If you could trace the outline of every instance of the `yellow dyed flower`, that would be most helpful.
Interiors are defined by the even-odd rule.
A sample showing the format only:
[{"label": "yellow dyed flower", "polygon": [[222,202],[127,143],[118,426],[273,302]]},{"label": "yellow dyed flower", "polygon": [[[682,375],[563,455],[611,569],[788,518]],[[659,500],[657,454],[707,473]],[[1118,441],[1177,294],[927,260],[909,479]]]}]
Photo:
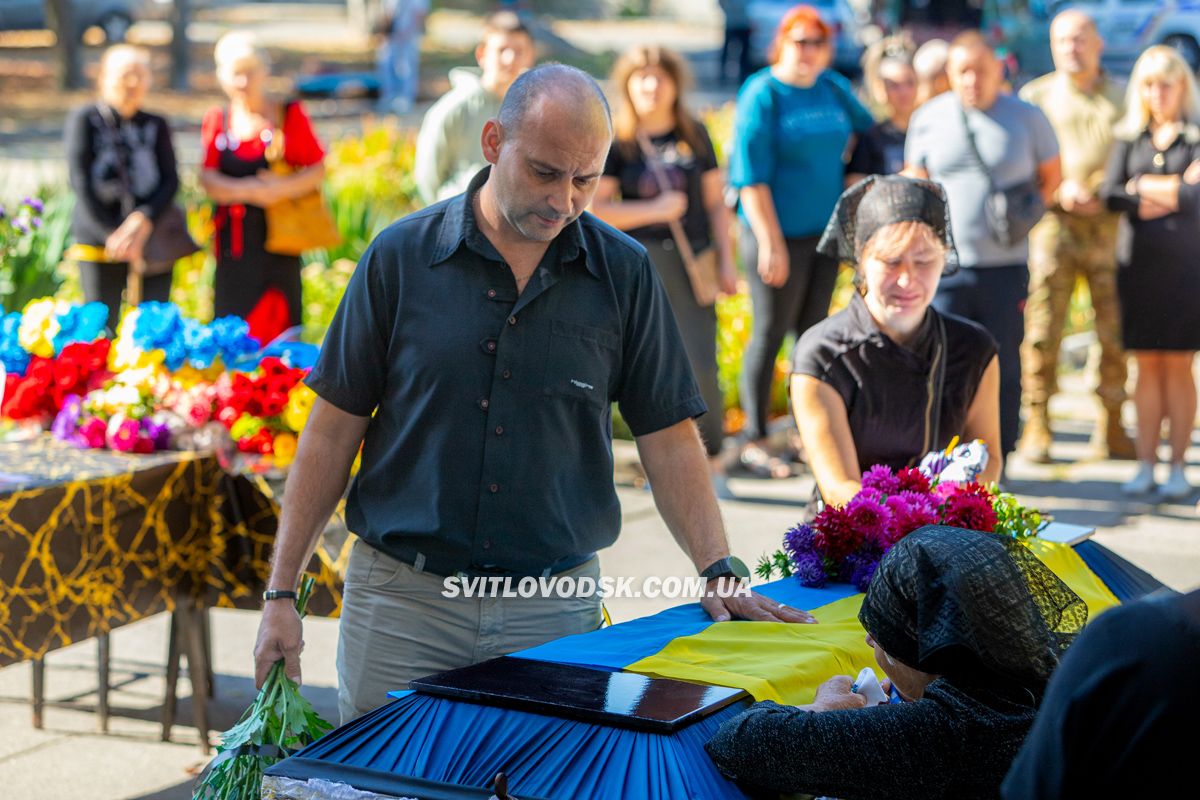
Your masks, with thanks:
[{"label": "yellow dyed flower", "polygon": [[282,468],[288,466],[294,460],[298,444],[297,437],[293,434],[285,432],[281,432],[276,435],[274,439],[274,462],[276,466]]},{"label": "yellow dyed flower", "polygon": [[58,320],[58,315],[66,311],[69,305],[61,301],[56,302],[52,297],[31,301],[23,308],[18,334],[19,344],[31,354],[47,358],[53,357],[55,353],[53,339],[61,330]]},{"label": "yellow dyed flower", "polygon": [[293,431],[298,433],[302,431],[311,412],[316,395],[308,386],[302,383],[298,383],[289,391],[288,402],[283,413],[283,422]]}]

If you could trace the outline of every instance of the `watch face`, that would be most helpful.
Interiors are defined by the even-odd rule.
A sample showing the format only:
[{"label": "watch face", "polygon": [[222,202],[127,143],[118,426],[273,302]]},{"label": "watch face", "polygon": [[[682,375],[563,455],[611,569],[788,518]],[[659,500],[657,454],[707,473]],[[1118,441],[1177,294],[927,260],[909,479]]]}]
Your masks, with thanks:
[{"label": "watch face", "polygon": [[749,569],[745,563],[737,557],[731,556],[728,560],[728,569],[738,578],[746,579],[750,578],[751,574]]}]

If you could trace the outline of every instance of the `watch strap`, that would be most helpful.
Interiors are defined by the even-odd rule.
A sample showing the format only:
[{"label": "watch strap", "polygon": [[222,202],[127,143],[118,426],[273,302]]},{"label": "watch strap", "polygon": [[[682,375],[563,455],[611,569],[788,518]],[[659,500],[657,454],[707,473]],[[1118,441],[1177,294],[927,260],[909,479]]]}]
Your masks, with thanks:
[{"label": "watch strap", "polygon": [[268,601],[282,599],[288,599],[294,601],[298,599],[298,594],[296,591],[271,589],[264,592],[262,596],[264,601]]}]

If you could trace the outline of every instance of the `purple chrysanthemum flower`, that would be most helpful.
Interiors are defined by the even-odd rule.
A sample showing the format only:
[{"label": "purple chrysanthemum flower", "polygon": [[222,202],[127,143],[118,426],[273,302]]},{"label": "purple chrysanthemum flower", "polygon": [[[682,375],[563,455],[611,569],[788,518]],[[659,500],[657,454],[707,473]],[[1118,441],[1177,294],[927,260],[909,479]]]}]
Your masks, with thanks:
[{"label": "purple chrysanthemum flower", "polygon": [[857,591],[865,593],[879,565],[880,559],[864,554],[857,558],[853,569],[849,577],[850,582],[854,585]]},{"label": "purple chrysanthemum flower", "polygon": [[784,537],[784,549],[793,560],[803,555],[816,552],[815,537],[815,532],[811,526],[802,523],[788,530]]},{"label": "purple chrysanthemum flower", "polygon": [[899,490],[899,482],[891,469],[885,465],[874,465],[862,475],[862,484],[864,488],[873,488],[888,495]]},{"label": "purple chrysanthemum flower", "polygon": [[41,199],[34,197],[27,197],[23,199],[22,204],[28,207],[36,213],[34,214],[42,214],[44,211],[44,204]]},{"label": "purple chrysanthemum flower", "polygon": [[802,556],[794,561],[794,577],[804,586],[810,588],[823,588],[828,580],[822,558],[813,552]]}]

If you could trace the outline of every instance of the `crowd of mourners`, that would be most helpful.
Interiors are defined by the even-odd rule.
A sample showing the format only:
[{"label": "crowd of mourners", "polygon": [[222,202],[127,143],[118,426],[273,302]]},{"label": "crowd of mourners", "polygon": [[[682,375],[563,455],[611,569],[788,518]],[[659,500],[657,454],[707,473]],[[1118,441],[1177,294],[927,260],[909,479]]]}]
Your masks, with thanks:
[{"label": "crowd of mourners", "polygon": [[[501,11],[487,18],[475,54],[479,69],[453,69],[450,90],[426,112],[417,141],[414,182],[428,207],[387,229],[363,257],[309,382],[319,396],[283,510],[272,585],[287,594],[342,486],[361,444],[363,464],[350,492],[348,521],[361,538],[350,560],[338,666],[343,722],[368,711],[405,680],[596,626],[598,607],[527,606],[492,631],[476,606],[414,595],[417,583],[480,568],[487,574],[583,574],[598,570],[594,553],[614,540],[610,403],[617,400],[638,441],[659,509],[702,575],[720,578],[730,558],[713,497],[728,496],[727,461],[768,480],[792,473],[773,445],[768,417],[779,349],[794,335],[787,389],[801,447],[817,484],[810,509],[853,498],[869,466],[909,467],[958,438],[983,441],[990,456],[980,480],[1000,480],[1010,453],[1048,462],[1059,350],[1077,281],[1087,281],[1100,353],[1095,451],[1138,464],[1124,491],[1179,500],[1192,493],[1183,469],[1198,402],[1191,368],[1200,328],[1200,95],[1193,72],[1173,48],[1147,48],[1125,84],[1101,68],[1102,39],[1086,13],[1063,11],[1049,29],[1056,70],[1015,90],[1004,64],[977,30],[920,46],[894,35],[868,50],[861,91],[831,68],[834,30],[814,7],[798,5],[782,18],[766,66],[741,84],[725,166],[689,102],[686,59],[662,46],[632,46],[615,62],[607,100],[590,76],[557,64],[535,68],[537,42],[517,14]],[[808,707],[761,704],[726,724],[707,747],[719,769],[750,788],[856,798],[1141,796],[1175,788],[1158,762],[1184,745],[1171,731],[1199,701],[1186,667],[1200,660],[1199,595],[1143,601],[1088,626],[1084,603],[1022,546],[978,533],[928,528],[901,540],[880,563],[859,617],[899,703],[866,708],[845,677],[830,679]],[[324,150],[301,104],[268,95],[269,55],[250,34],[230,33],[216,44],[216,75],[229,100],[203,117],[201,185],[216,207],[214,313],[242,315],[265,342],[300,323],[300,257],[270,251],[267,208],[311,194],[324,180]],[[143,109],[152,78],[145,50],[117,45],[103,57],[97,101],[79,109],[66,126],[77,240],[96,255],[80,265],[84,293],[118,315],[129,270],[144,274],[144,298],[167,300],[171,271],[151,271],[142,251],[179,187],[168,123]],[[738,291],[739,274],[749,286],[753,324],[738,387],[746,425],[734,459],[726,459],[714,297]],[[267,603],[256,655],[260,668],[281,657],[298,672],[299,624],[287,603]],[[713,617],[811,622],[811,616],[758,599],[705,605]],[[1134,438],[1123,429],[1127,352],[1136,361]],[[845,309],[829,315],[840,265],[852,268],[855,288]],[[1171,466],[1161,486],[1154,473],[1165,422]],[[516,412],[533,397],[550,398],[532,421]],[[566,436],[583,455],[546,455]],[[483,303],[469,320],[451,303]],[[447,371],[457,352],[480,361]],[[516,486],[530,469],[545,486]]]}]

